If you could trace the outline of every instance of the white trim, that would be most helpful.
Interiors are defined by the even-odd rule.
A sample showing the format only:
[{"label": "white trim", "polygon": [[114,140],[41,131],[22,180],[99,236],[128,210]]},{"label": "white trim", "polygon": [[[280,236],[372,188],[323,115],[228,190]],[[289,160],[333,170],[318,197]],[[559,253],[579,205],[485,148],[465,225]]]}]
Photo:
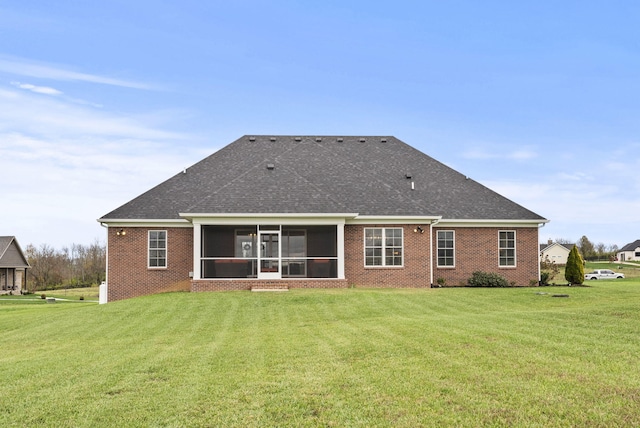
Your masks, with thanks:
[{"label": "white trim", "polygon": [[185,219],[193,220],[197,219],[241,219],[246,218],[255,220],[256,219],[277,219],[275,220],[296,218],[305,219],[337,219],[354,218],[359,215],[356,213],[179,213],[177,214]]},{"label": "white trim", "polygon": [[[100,287],[99,290],[102,293],[99,293],[99,303],[104,304],[108,303],[108,291],[109,269],[109,226],[105,224],[101,223],[101,227],[105,227],[107,238],[106,236],[105,251],[105,288]],[[103,297],[102,291],[105,295]]]},{"label": "white trim", "polygon": [[[448,269],[452,269],[456,267],[456,235],[455,230],[445,229],[440,229],[436,231],[436,264],[437,268]],[[441,232],[453,232],[453,265],[439,265],[439,255],[438,250],[440,249],[438,243],[439,242],[438,235]],[[442,249],[448,249],[447,247]]]},{"label": "white trim", "polygon": [[201,269],[202,263],[201,259],[202,247],[202,229],[201,224],[193,224],[193,249],[192,247],[193,255],[193,280],[200,280],[202,274]]},{"label": "white trim", "polygon": [[110,219],[107,221],[97,220],[101,223],[111,227],[146,227],[144,226],[153,227],[191,227],[191,222],[183,219],[146,219],[142,220],[132,219]]},{"label": "white trim", "polygon": [[436,222],[436,223],[442,218],[439,216],[358,216],[354,218],[348,218],[345,223],[350,225],[373,224],[384,224],[397,225],[414,224],[427,225]]},{"label": "white trim", "polygon": [[235,217],[231,216],[219,217],[201,217],[193,219],[193,224],[210,225],[237,225],[241,226],[250,225],[270,225],[274,226],[279,225],[303,226],[324,225],[338,225],[346,223],[343,217],[330,217],[324,218],[315,216],[303,217],[296,216],[284,217],[263,217],[258,215],[251,217]]},{"label": "white trim", "polygon": [[[258,226],[257,237],[257,261],[258,265],[256,274],[258,279],[282,279],[282,228],[281,226],[276,230],[261,230]],[[277,253],[276,257],[269,257],[262,255],[262,239],[263,235],[277,235]],[[277,272],[262,272],[262,261],[266,261],[277,261]]]},{"label": "white trim", "polygon": [[[167,230],[159,229],[149,229],[147,235],[147,269],[152,270],[162,270],[168,268],[168,247],[169,245],[168,240],[169,238]],[[151,266],[150,263],[151,258],[150,257],[150,242],[151,238],[150,236],[151,232],[164,232],[165,236],[165,242],[164,253],[165,251],[164,262],[165,262],[164,266]]]},{"label": "white trim", "polygon": [[473,220],[447,219],[443,219],[438,222],[438,227],[444,228],[463,227],[501,227],[505,228],[510,227],[534,227],[538,228],[540,224],[549,222],[549,220],[506,220],[508,219],[500,220]]},{"label": "white trim", "polygon": [[[517,230],[511,230],[500,229],[498,232],[498,268],[517,268]],[[500,250],[504,248],[500,247],[500,232],[513,232],[513,246],[514,256],[513,254],[514,264],[512,265],[500,265]],[[511,248],[505,247],[504,249],[509,249]]]},{"label": "white trim", "polygon": [[338,279],[345,279],[345,237],[344,230],[345,224],[341,223],[336,226],[337,252],[338,259],[337,262],[337,275]]},{"label": "white trim", "polygon": [[[394,268],[404,268],[405,254],[405,245],[404,228],[400,227],[377,227],[363,227],[363,260],[365,269]],[[381,257],[382,265],[367,265],[367,257],[366,252],[367,248],[366,241],[366,230],[382,229],[382,244],[381,248],[382,250]],[[400,230],[402,242],[401,243],[401,265],[386,265],[386,258],[385,251],[387,247],[386,244],[386,229]],[[368,247],[371,248],[378,248],[376,247]]]}]

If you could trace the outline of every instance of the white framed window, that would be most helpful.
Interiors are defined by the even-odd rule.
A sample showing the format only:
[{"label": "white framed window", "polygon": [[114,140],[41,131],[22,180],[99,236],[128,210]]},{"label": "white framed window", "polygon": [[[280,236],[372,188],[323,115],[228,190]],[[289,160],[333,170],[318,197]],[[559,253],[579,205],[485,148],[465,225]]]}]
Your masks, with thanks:
[{"label": "white framed window", "polygon": [[365,267],[403,266],[403,228],[364,228],[364,235]]},{"label": "white framed window", "polygon": [[437,233],[437,267],[455,267],[455,232],[452,230],[439,230]]},{"label": "white framed window", "polygon": [[499,231],[499,267],[516,267],[516,231]]},{"label": "white framed window", "polygon": [[166,230],[150,230],[148,233],[148,268],[167,268],[167,234]]}]

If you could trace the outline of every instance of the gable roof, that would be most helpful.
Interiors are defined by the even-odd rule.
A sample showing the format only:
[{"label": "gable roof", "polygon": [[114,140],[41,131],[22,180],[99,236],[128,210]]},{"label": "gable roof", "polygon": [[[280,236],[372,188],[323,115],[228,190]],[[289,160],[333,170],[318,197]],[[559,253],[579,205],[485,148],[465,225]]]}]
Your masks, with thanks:
[{"label": "gable roof", "polygon": [[563,243],[553,243],[551,244],[540,244],[540,251],[545,251],[551,247],[555,246],[559,246],[565,249],[569,252],[575,244]]},{"label": "gable roof", "polygon": [[630,251],[635,251],[636,248],[640,247],[640,239],[626,245],[619,250],[619,252]]},{"label": "gable roof", "polygon": [[0,236],[0,268],[30,268],[28,262],[14,236]]},{"label": "gable roof", "polygon": [[399,140],[390,136],[343,137],[329,136],[244,136],[187,169],[102,217],[99,221],[130,219],[180,219],[180,213],[253,214],[301,213],[310,214],[333,213],[356,213],[362,216],[440,216],[446,219],[471,220],[519,220],[546,221],[544,218],[502,196]]}]

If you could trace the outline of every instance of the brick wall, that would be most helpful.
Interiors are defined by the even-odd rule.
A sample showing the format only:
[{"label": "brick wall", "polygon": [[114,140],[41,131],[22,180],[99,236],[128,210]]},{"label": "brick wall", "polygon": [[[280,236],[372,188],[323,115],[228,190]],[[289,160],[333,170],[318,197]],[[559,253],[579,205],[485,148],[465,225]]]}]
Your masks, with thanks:
[{"label": "brick wall", "polygon": [[267,288],[272,287],[305,288],[347,288],[349,283],[345,280],[337,279],[318,279],[305,278],[301,279],[273,280],[243,279],[212,279],[192,280],[191,291],[197,292],[202,291],[220,291],[249,290],[253,287],[259,288],[263,287]]},{"label": "brick wall", "polygon": [[[118,228],[109,228],[108,237],[108,300],[112,301],[167,291],[203,291],[248,290],[252,287],[286,285],[290,288],[344,288],[349,286],[366,287],[430,287],[429,259],[430,253],[429,227],[424,226],[425,234],[415,233],[413,225],[398,226],[380,225],[346,225],[345,230],[345,280],[333,279],[298,279],[292,280],[222,279],[190,280],[189,274],[193,269],[193,230],[189,228],[158,228],[136,227],[124,228],[126,235],[116,235]],[[434,284],[439,277],[445,279],[447,287],[464,285],[475,270],[498,273],[517,286],[527,286],[538,281],[538,228],[451,228],[433,227],[433,250]],[[402,227],[404,242],[404,265],[400,267],[364,268],[364,227]],[[148,230],[167,230],[167,269],[147,269]],[[437,268],[436,230],[455,230],[455,268]],[[498,268],[498,230],[516,230],[516,267]]]},{"label": "brick wall", "polygon": [[[449,228],[433,227],[434,249],[433,259],[434,273],[434,284],[438,278],[444,278],[446,286],[458,286],[465,285],[474,271],[494,272],[506,278],[508,282],[513,283],[518,286],[530,286],[532,281],[537,285],[538,277],[538,228]],[[455,230],[455,268],[437,268],[437,230]],[[499,267],[498,235],[500,230],[516,230],[516,267]]]},{"label": "brick wall", "polygon": [[[387,287],[391,288],[410,287],[430,287],[429,262],[429,227],[424,226],[425,233],[415,233],[413,225],[398,226],[380,225],[346,225],[345,230],[345,253],[347,258],[345,262],[345,275],[349,284],[361,287]],[[403,267],[364,267],[364,227],[399,227],[403,228],[404,250]]]},{"label": "brick wall", "polygon": [[[125,235],[117,235],[119,228],[113,227],[108,229],[108,301],[112,301],[169,291],[189,290],[191,283],[189,274],[193,269],[193,228],[133,227],[123,228]],[[148,230],[167,230],[167,268],[148,268],[147,254],[148,248]]]}]

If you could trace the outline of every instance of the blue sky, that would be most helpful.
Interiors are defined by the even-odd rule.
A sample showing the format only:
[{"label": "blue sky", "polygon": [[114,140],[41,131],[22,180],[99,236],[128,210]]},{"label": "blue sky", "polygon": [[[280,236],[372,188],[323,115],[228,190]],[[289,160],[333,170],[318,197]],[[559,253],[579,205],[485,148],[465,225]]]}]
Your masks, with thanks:
[{"label": "blue sky", "polygon": [[58,248],[75,243],[87,244],[106,236],[96,219],[245,134],[328,135],[393,135],[552,221],[539,231],[541,241],[558,238],[576,240],[585,235],[594,243],[623,245],[640,238],[640,25],[640,3],[633,1],[552,2],[462,1],[296,1],[197,1],[163,2],[114,0],[101,2],[0,0],[0,157],[2,161],[0,235],[16,235],[22,246],[48,244]]}]

